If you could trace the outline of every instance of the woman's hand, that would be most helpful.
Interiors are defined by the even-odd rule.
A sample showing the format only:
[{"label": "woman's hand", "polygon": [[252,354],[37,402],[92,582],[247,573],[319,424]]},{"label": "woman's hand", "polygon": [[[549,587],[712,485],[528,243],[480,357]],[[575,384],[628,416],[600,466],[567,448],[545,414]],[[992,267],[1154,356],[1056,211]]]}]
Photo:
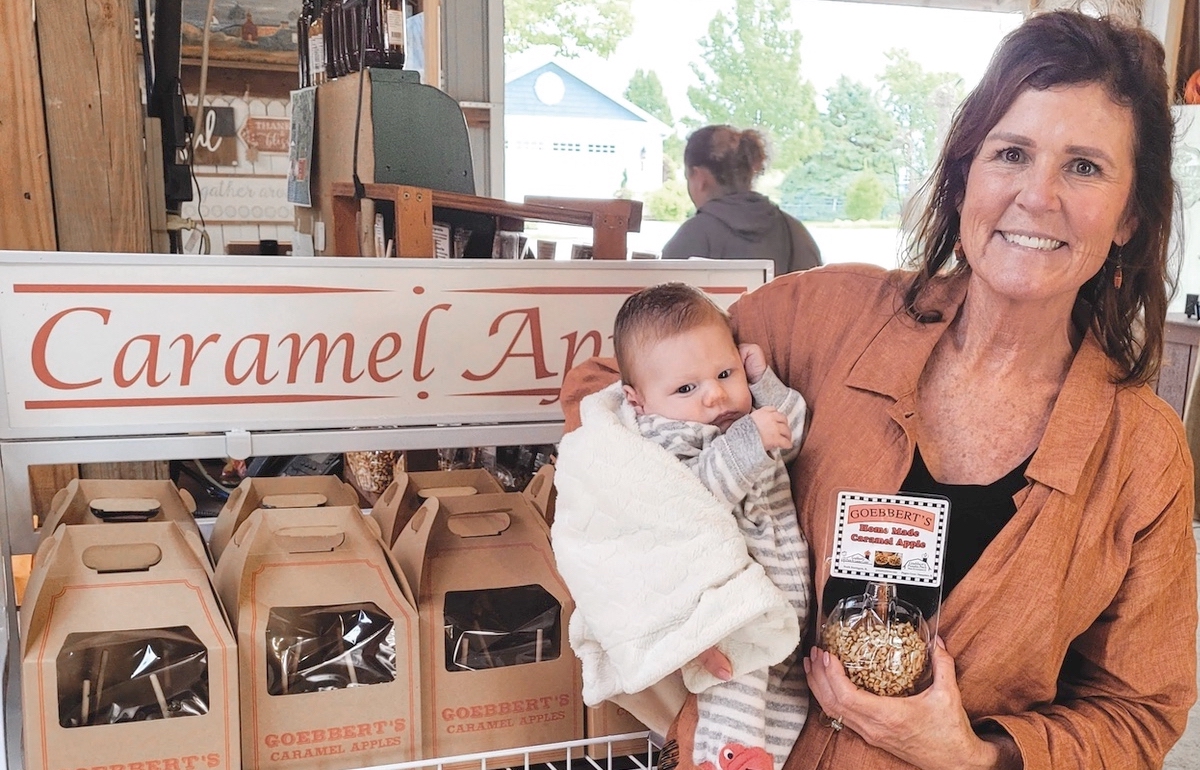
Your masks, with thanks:
[{"label": "woman's hand", "polygon": [[933,651],[933,683],[929,688],[914,696],[899,698],[878,696],[856,687],[848,678],[839,660],[825,651],[814,647],[804,664],[811,690],[825,713],[862,737],[865,741],[925,770],[1016,767],[1021,764],[1011,765],[1011,754],[1002,743],[984,740],[975,734],[963,706],[955,675],[954,661],[938,638]]},{"label": "woman's hand", "polygon": [[695,658],[694,662],[698,664],[713,676],[722,681],[728,681],[732,676],[732,670],[730,660],[715,646],[705,651]]},{"label": "woman's hand", "polygon": [[739,351],[748,382],[756,385],[768,368],[765,356],[760,346],[752,343],[744,343],[737,346]]}]

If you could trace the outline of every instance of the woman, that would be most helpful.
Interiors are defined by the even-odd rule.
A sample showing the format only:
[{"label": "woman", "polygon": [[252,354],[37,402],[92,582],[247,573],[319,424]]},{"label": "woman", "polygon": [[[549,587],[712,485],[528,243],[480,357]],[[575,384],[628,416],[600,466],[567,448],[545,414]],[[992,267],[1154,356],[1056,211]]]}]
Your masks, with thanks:
[{"label": "woman", "polygon": [[[960,565],[943,592],[931,688],[908,698],[882,698],[853,687],[837,659],[814,647],[805,664],[815,705],[784,769],[1157,767],[1181,733],[1196,695],[1196,575],[1190,523],[1193,500],[1191,464],[1179,419],[1148,387],[1158,369],[1165,320],[1168,234],[1173,195],[1170,173],[1171,125],[1161,46],[1145,31],[1058,11],[1029,19],[1003,41],[981,83],[958,110],[929,188],[929,204],[915,235],[915,273],[846,265],[782,278],[742,298],[732,307],[740,341],[760,344],[778,375],[808,399],[813,421],[791,476],[802,528],[812,548],[820,615],[828,613],[839,592],[828,576],[837,490],[939,492],[952,498],[947,559]],[[566,382],[563,395],[574,397],[605,376],[595,363]],[[690,699],[676,722],[679,736],[690,735],[695,710]]]},{"label": "woman", "polygon": [[699,129],[689,137],[684,154],[685,174],[689,196],[697,210],[695,215],[684,223],[663,248],[663,258],[685,258],[695,256],[715,258],[770,259],[775,262],[775,276],[821,265],[819,249],[804,225],[782,211],[766,197],[751,190],[752,182],[765,170],[766,150],[762,134],[753,130],[739,131],[728,125],[711,125]]}]

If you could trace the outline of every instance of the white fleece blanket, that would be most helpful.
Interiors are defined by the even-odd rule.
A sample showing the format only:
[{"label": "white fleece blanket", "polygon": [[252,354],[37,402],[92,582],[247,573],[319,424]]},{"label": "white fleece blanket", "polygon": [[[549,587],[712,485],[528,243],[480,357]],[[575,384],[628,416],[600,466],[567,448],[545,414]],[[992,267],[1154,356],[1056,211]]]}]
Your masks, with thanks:
[{"label": "white fleece blanket", "polygon": [[558,567],[577,605],[569,624],[570,644],[583,664],[584,702],[594,706],[618,693],[637,693],[681,668],[688,690],[698,693],[720,681],[690,661],[706,649],[716,645],[730,658],[734,677],[779,663],[797,647],[800,631],[796,611],[749,554],[732,511],[717,500],[679,460],[638,432],[635,416],[618,383],[584,399],[581,406],[582,427],[565,436],[560,444],[555,476],[558,498],[551,539]]}]

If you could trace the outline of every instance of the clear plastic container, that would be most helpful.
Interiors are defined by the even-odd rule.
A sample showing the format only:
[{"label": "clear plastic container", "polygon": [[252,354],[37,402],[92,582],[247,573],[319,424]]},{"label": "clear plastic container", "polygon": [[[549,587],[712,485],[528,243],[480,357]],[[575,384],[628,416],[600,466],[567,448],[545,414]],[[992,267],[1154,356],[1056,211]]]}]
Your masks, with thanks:
[{"label": "clear plastic container", "polygon": [[908,696],[926,689],[932,681],[931,659],[932,653],[929,627],[920,610],[913,605],[896,597],[894,585],[884,582],[869,582],[864,593],[843,599],[835,605],[822,627],[821,638],[824,649],[838,657],[851,681],[857,686],[876,694],[887,696]]}]

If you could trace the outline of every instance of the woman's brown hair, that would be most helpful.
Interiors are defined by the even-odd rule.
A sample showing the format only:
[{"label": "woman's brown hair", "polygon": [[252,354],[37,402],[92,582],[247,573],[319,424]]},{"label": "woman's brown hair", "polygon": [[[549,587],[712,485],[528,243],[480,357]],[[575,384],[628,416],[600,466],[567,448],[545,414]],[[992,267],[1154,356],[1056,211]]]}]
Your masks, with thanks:
[{"label": "woman's brown hair", "polygon": [[728,125],[709,125],[699,129],[689,136],[684,153],[684,163],[687,168],[702,167],[708,169],[726,194],[749,191],[754,179],[764,171],[767,159],[766,144],[762,134],[752,129],[740,130]]},{"label": "woman's brown hair", "polygon": [[[920,322],[940,321],[940,314],[920,307],[925,289],[940,276],[970,269],[961,261],[943,274],[960,233],[959,209],[964,198],[969,168],[983,140],[1025,90],[1089,84],[1101,84],[1114,103],[1130,109],[1135,132],[1134,179],[1126,214],[1136,217],[1137,228],[1125,246],[1112,245],[1105,264],[1079,291],[1077,304],[1110,359],[1120,368],[1119,384],[1139,384],[1151,381],[1159,369],[1168,295],[1175,282],[1167,258],[1173,204],[1177,196],[1171,173],[1173,126],[1162,46],[1148,31],[1105,18],[1097,19],[1072,11],[1055,11],[1032,17],[1003,39],[981,81],[956,111],[937,164],[921,191],[927,203],[912,233],[908,253],[916,274],[903,299],[906,311]],[[1114,274],[1119,266],[1123,275],[1120,288],[1114,286]]]}]

